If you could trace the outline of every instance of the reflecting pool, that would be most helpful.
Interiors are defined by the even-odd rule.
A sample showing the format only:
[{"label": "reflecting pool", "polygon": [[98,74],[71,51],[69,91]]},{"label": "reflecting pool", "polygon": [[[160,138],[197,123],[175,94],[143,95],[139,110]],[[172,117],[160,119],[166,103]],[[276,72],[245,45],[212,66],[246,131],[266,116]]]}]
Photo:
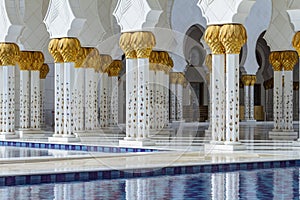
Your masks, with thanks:
[{"label": "reflecting pool", "polygon": [[56,199],[63,200],[70,199],[74,200],[91,199],[124,199],[128,200],[143,199],[185,199],[213,199],[217,200],[228,199],[228,200],[241,199],[299,199],[299,168],[280,168],[278,169],[271,169],[247,171],[240,171],[225,173],[204,173],[192,175],[164,176],[148,178],[126,179],[106,180],[100,181],[78,182],[52,184],[30,185],[11,187],[4,187],[0,188],[0,196],[2,200],[11,199]]}]

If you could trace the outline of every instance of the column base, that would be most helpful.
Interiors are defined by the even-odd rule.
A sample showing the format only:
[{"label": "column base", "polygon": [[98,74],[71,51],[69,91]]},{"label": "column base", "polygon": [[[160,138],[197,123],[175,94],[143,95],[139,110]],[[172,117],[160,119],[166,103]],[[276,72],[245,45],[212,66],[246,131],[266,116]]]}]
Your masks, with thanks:
[{"label": "column base", "polygon": [[19,136],[13,132],[14,133],[0,132],[0,140],[15,139],[19,138]]},{"label": "column base", "polygon": [[249,119],[247,120],[243,120],[243,122],[252,123],[256,123],[256,120],[252,119],[254,120]]},{"label": "column base", "polygon": [[285,131],[279,130],[281,131],[275,131],[273,130],[269,132],[269,138],[275,140],[293,140],[298,138],[298,132],[290,131]]},{"label": "column base", "polygon": [[40,137],[38,138],[45,136],[45,132],[43,130],[39,129],[33,129],[27,128],[29,129],[23,128],[21,128],[17,130],[16,133],[17,134],[21,137],[19,138],[33,138]]},{"label": "column base", "polygon": [[55,142],[53,143],[59,142],[57,143],[61,142],[63,143],[76,142],[80,142],[80,139],[74,136],[72,137],[48,137],[48,142]]},{"label": "column base", "polygon": [[[213,144],[215,143],[204,144],[204,151],[207,152],[216,152],[229,151],[227,152],[238,151],[245,150],[247,149],[245,145],[244,145],[239,142],[225,142],[222,144],[217,144],[219,143]],[[214,142],[213,140],[212,142]]]},{"label": "column base", "polygon": [[122,147],[138,147],[151,146],[155,146],[155,142],[150,140],[151,139],[137,140],[125,140],[125,137],[124,140],[119,140],[119,146]]}]

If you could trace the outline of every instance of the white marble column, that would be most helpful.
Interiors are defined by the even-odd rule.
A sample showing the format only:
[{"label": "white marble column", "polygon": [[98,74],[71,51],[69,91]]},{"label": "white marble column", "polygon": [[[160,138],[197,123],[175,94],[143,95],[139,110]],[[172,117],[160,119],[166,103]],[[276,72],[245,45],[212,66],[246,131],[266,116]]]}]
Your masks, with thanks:
[{"label": "white marble column", "polygon": [[185,79],[184,80],[184,75],[180,73],[176,74],[178,75],[177,80],[177,88],[176,93],[177,91],[176,95],[177,99],[176,104],[177,113],[176,118],[177,121],[182,121],[183,119],[183,86]]},{"label": "white marble column", "polygon": [[137,102],[137,60],[135,56],[136,55],[128,55],[127,52],[126,59],[126,135],[125,140],[134,140],[136,136],[137,132]]},{"label": "white marble column", "polygon": [[75,75],[74,83],[74,87],[72,91],[72,95],[73,99],[72,104],[74,105],[73,109],[74,108],[72,115],[73,115],[74,123],[73,122],[74,130],[75,132],[82,131],[84,131],[85,127],[84,126],[84,81],[85,69],[81,66],[76,66],[74,69],[74,77]]},{"label": "white marble column", "polygon": [[14,118],[15,104],[15,66],[10,65],[6,65],[2,67],[3,69],[3,105],[2,109],[3,129],[2,135],[11,134],[13,134],[15,130],[15,116]]},{"label": "white marble column", "polygon": [[[85,115],[84,113],[85,119],[85,130],[92,130],[93,128],[92,122],[93,120],[93,116],[94,114],[92,109],[93,99],[93,88],[92,90],[93,84],[93,80],[94,70],[91,66],[87,66],[89,67],[85,68]],[[104,109],[102,109],[105,106],[103,106],[100,108],[104,111]],[[103,78],[102,76],[101,78]]]},{"label": "white marble column", "polygon": [[244,82],[244,117],[246,121],[249,120],[249,115],[250,105],[249,90],[249,84],[245,84]]},{"label": "white marble column", "polygon": [[[156,108],[157,104],[157,100],[158,102],[160,98],[159,97],[158,92],[157,90],[159,86],[156,85],[156,79],[157,81],[156,75],[156,71],[157,71],[155,67],[157,65],[151,60],[151,56],[150,58],[150,62],[149,77],[149,130],[156,130],[158,127],[157,123],[158,121],[159,116],[157,116],[157,113],[159,109]],[[153,54],[157,52],[155,52],[150,53]]]},{"label": "white marble column", "polygon": [[211,117],[212,121],[211,120],[212,126],[212,143],[217,143],[221,144],[224,142],[225,138],[225,80],[224,76],[225,76],[224,72],[225,58],[224,54],[213,54],[212,57],[212,77],[211,81],[212,87],[211,93],[212,91],[212,97],[211,101],[212,109]]},{"label": "white marble column", "polygon": [[164,72],[163,79],[163,81],[164,93],[163,93],[165,98],[164,101],[165,109],[166,109],[164,114],[165,118],[164,120],[165,124],[164,122],[164,127],[168,127],[169,125],[170,117],[169,112],[170,114],[169,96],[169,89],[170,91],[169,86],[170,86],[169,81],[169,74],[170,68],[174,67],[173,66],[173,62],[172,60],[172,63],[169,64],[172,64],[172,65],[168,66],[167,67]]},{"label": "white marble column", "polygon": [[107,110],[108,102],[107,98],[108,90],[108,74],[106,73],[102,73],[100,79],[100,127],[103,128],[107,127],[108,125],[108,108]]},{"label": "white marble column", "polygon": [[31,113],[30,117],[31,121],[31,128],[34,129],[40,129],[40,78],[39,80],[40,72],[37,70],[31,70],[31,82],[30,80],[31,88],[30,99],[31,99],[30,103],[31,109]]},{"label": "white marble column", "polygon": [[41,68],[40,69],[40,117],[41,127],[45,127],[45,81],[46,77],[49,72],[49,66],[47,64],[43,64]]},{"label": "white marble column", "polygon": [[293,131],[293,71],[291,70],[287,70],[287,68],[285,68],[284,75],[284,86],[283,90],[284,92],[283,99],[284,97],[283,114],[283,130],[286,131]]},{"label": "white marble column", "polygon": [[118,76],[112,76],[111,79],[112,79],[111,82],[111,100],[111,126],[117,126],[118,124]]},{"label": "white marble column", "polygon": [[[226,55],[226,116],[226,140],[225,144],[232,145],[240,144],[239,139],[239,72],[240,74],[239,65],[239,57],[240,51],[242,47],[246,41],[247,37],[246,30],[241,24],[224,24],[220,29],[220,33],[219,37],[225,49]],[[241,34],[236,35],[230,34],[234,32],[238,32]]]},{"label": "white marble column", "polygon": [[149,120],[149,116],[148,118],[149,110],[149,106],[148,108],[149,99],[148,101],[149,95],[149,58],[138,57],[137,61],[138,67],[138,72],[137,77],[138,81],[137,90],[138,96],[137,94],[138,112],[138,119],[137,123],[138,129],[137,140],[145,140],[149,135],[149,126],[148,128]]},{"label": "white marble column", "polygon": [[168,112],[167,107],[166,109],[165,97],[166,93],[165,86],[166,82],[164,81],[166,77],[164,71],[161,69],[160,69],[156,71],[156,82],[155,86],[156,96],[155,95],[156,102],[155,106],[156,112],[157,114],[155,115],[156,121],[156,126],[158,130],[159,130],[163,129],[166,123],[166,117],[165,113]]},{"label": "white marble column", "polygon": [[176,93],[177,86],[176,88],[177,77],[176,73],[171,73],[170,76],[170,96],[171,94],[170,99],[170,118],[171,122],[176,120],[176,95],[177,91]]},{"label": "white marble column", "polygon": [[250,94],[249,97],[250,95],[249,100],[249,120],[253,120],[251,121],[255,120],[254,115],[254,83],[256,82],[252,83],[251,84],[249,87],[249,92]]},{"label": "white marble column", "polygon": [[273,131],[278,131],[282,130],[282,120],[283,116],[282,109],[282,71],[275,71],[274,69],[274,80],[273,99],[273,113],[274,127]]},{"label": "white marble column", "polygon": [[63,109],[64,95],[64,64],[60,62],[56,62],[54,65],[55,71],[55,83],[54,96],[55,106],[54,125],[54,133],[53,137],[60,137],[63,135],[64,131],[63,121],[64,121]]},{"label": "white marble column", "polygon": [[23,129],[29,129],[30,127],[30,118],[29,120],[30,112],[30,106],[29,101],[30,103],[29,88],[30,83],[29,80],[29,70],[20,70],[20,128]]},{"label": "white marble column", "polygon": [[93,123],[92,125],[94,129],[99,128],[100,126],[98,119],[99,112],[98,109],[98,83],[100,79],[100,74],[96,71],[94,71],[93,78],[93,101],[94,99],[93,104]]}]

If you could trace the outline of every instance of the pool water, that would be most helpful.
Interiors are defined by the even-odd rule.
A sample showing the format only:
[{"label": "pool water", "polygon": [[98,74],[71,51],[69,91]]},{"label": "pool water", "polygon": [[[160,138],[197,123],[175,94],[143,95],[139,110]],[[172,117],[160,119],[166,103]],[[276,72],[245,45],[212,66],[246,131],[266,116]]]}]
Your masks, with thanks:
[{"label": "pool water", "polygon": [[52,184],[30,185],[11,187],[0,187],[0,200],[29,199],[54,199],[65,200],[70,199],[74,200],[91,199],[112,199],[116,200],[123,199],[129,200],[142,199],[175,199],[179,200],[196,199],[212,199],[219,200],[226,199],[230,200],[241,199],[281,199],[285,200],[294,199],[299,199],[299,186],[300,168],[284,168],[246,171],[240,171],[224,173],[204,173],[192,175],[164,176],[148,178],[126,179],[105,180],[84,182],[58,183]]}]

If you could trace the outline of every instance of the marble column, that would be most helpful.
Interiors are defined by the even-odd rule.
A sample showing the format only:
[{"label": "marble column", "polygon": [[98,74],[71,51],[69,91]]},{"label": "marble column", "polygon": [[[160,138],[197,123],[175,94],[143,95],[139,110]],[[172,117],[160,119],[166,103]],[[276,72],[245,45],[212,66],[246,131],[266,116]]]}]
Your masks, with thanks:
[{"label": "marble column", "polygon": [[30,103],[31,111],[31,124],[30,122],[31,129],[39,129],[41,128],[40,107],[40,71],[39,71],[42,66],[44,62],[44,56],[42,52],[34,51],[36,52],[32,52],[32,58],[33,60],[31,68],[31,82],[30,80],[31,86],[31,93],[30,99],[31,99]]},{"label": "marble column", "polygon": [[63,58],[59,51],[58,46],[59,39],[51,39],[50,43],[49,41],[48,49],[50,53],[54,59],[54,105],[55,103],[54,112],[54,132],[53,137],[60,137],[63,135],[64,131],[63,121],[64,121],[63,109],[64,95],[64,88],[63,84],[64,76],[64,69]]},{"label": "marble column", "polygon": [[111,85],[110,88],[110,104],[108,105],[110,108],[110,126],[114,127],[118,125],[118,78],[120,71],[122,68],[122,61],[120,60],[113,60],[109,67],[108,72],[108,77],[110,80]]},{"label": "marble column", "polygon": [[164,69],[163,80],[163,88],[164,86],[163,96],[165,97],[164,101],[165,109],[164,115],[165,119],[164,127],[168,127],[169,126],[170,118],[170,108],[169,101],[170,81],[170,72],[174,65],[172,58],[168,55],[168,61],[166,65],[164,66],[163,71]]},{"label": "marble column", "polygon": [[32,64],[32,56],[31,52],[27,51],[21,51],[19,55],[18,64],[18,65],[20,69],[20,130],[28,130],[30,127],[30,92],[29,88],[30,86],[29,75],[30,71],[29,71]]},{"label": "marble column", "polygon": [[136,106],[137,102],[137,96],[136,92],[137,84],[137,64],[136,53],[131,42],[131,37],[132,33],[122,33],[119,44],[121,49],[124,51],[126,58],[126,137],[123,139],[126,141],[134,141],[137,133],[137,128],[136,124],[137,118],[137,111]]},{"label": "marble column", "polygon": [[251,76],[249,75],[243,75],[242,79],[244,86],[244,115],[245,121],[246,121],[250,119],[249,113],[250,109],[250,102],[249,91],[249,87],[251,83]]},{"label": "marble column", "polygon": [[283,116],[282,109],[282,69],[281,56],[280,52],[271,52],[269,59],[270,62],[273,67],[274,73],[274,80],[273,99],[273,114],[274,126],[273,131],[278,131],[282,130],[282,120]]},{"label": "marble column", "polygon": [[14,136],[15,130],[15,74],[15,69],[18,53],[19,55],[19,48],[16,44],[12,43],[0,43],[0,53],[1,69],[2,95],[2,128],[0,138],[6,139]]},{"label": "marble column", "polygon": [[136,52],[137,57],[138,73],[138,81],[137,94],[138,108],[137,112],[138,118],[137,124],[138,128],[137,141],[144,141],[148,139],[149,133],[149,126],[148,128],[149,120],[149,59],[152,49],[155,45],[155,38],[153,33],[149,32],[134,32],[132,35],[133,46]]},{"label": "marble column", "polygon": [[[221,27],[219,36],[222,43],[225,49],[226,55],[226,140],[225,144],[229,144],[233,145],[236,144],[240,144],[239,139],[239,72],[239,56],[241,47],[243,46],[247,39],[246,30],[243,25],[233,24],[226,24]],[[239,32],[241,34],[236,35],[235,32]]]},{"label": "marble column", "polygon": [[159,53],[155,51],[152,51],[149,58],[149,127],[150,131],[158,130],[159,126],[158,124],[160,119],[159,113],[160,115],[160,109],[156,107],[160,105],[157,104],[160,102],[159,88],[162,87],[156,82],[159,81],[157,75],[158,67],[159,56],[158,58]]},{"label": "marble column", "polygon": [[256,77],[257,76],[253,75],[251,77],[251,82],[249,88],[249,120],[253,121],[255,120],[254,115],[254,86],[256,82]]},{"label": "marble column", "polygon": [[[131,145],[151,145],[155,143],[150,142],[148,138],[149,134],[149,67],[149,59],[152,49],[155,44],[155,39],[154,35],[150,32],[135,32],[131,33],[123,33],[120,38],[120,46],[125,53],[127,59],[132,58],[135,56],[137,57],[137,62],[125,63],[130,65],[131,69],[127,66],[126,70],[129,70],[125,73],[127,73],[131,79],[128,80],[126,76],[126,83],[128,91],[126,96],[129,106],[127,107],[128,117],[128,121],[125,123],[128,123],[128,128],[133,127],[133,133],[127,133],[124,141],[120,141],[119,145],[126,145],[130,144],[125,140],[136,140]],[[131,74],[130,71],[133,70],[133,75]],[[137,70],[135,70],[135,66],[137,66]],[[130,84],[131,86],[127,85]]]},{"label": "marble column", "polygon": [[177,81],[176,98],[177,96],[176,107],[177,112],[176,119],[178,121],[183,121],[183,85],[185,81],[185,79],[184,74],[179,72],[178,74],[177,72]]},{"label": "marble column", "polygon": [[171,94],[170,99],[170,118],[171,122],[176,120],[177,116],[176,118],[176,92],[177,94],[176,89],[177,77],[176,73],[172,72],[174,73],[170,73],[170,96]]},{"label": "marble column", "polygon": [[283,131],[293,131],[293,69],[296,64],[298,61],[298,56],[296,52],[294,51],[285,51],[281,53],[283,69],[284,69],[284,83],[283,94],[284,92],[283,99],[284,97],[283,103],[284,101],[283,110]]},{"label": "marble column", "polygon": [[208,72],[206,76],[206,82],[208,86],[209,94],[208,111],[208,116],[209,126],[207,130],[204,131],[210,133],[211,133],[212,127],[212,54],[208,54],[205,59],[205,65],[207,66],[208,70]]},{"label": "marble column", "polygon": [[74,131],[74,116],[73,114],[75,105],[74,104],[74,96],[72,96],[72,92],[74,87],[74,80],[75,64],[80,48],[80,43],[78,39],[74,38],[63,38],[59,40],[59,42],[58,47],[64,61],[64,100],[63,104],[64,112],[64,130],[63,137],[66,138],[70,138],[68,141],[69,141],[73,140],[71,138],[75,138]]},{"label": "marble column", "polygon": [[84,67],[86,63],[89,50],[86,48],[80,48],[75,62],[74,71],[74,77],[75,75],[74,83],[74,87],[72,91],[73,101],[71,102],[75,105],[74,108],[73,113],[72,113],[74,121],[73,125],[74,127],[74,132],[79,133],[77,132],[84,131],[85,129],[84,122],[84,84],[84,79],[85,71]]},{"label": "marble column", "polygon": [[109,66],[112,62],[112,60],[111,56],[107,55],[100,55],[101,57],[101,68],[100,87],[100,126],[101,128],[105,128],[108,127],[109,123],[109,110],[110,112],[108,96],[109,94],[109,87],[108,70]]},{"label": "marble column", "polygon": [[211,86],[212,90],[211,91],[212,96],[211,97],[211,105],[212,109],[211,113],[212,135],[212,139],[211,143],[216,144],[222,144],[225,140],[225,117],[224,113],[225,107],[225,76],[224,78],[225,55],[224,57],[225,52],[224,47],[219,38],[219,34],[221,26],[208,26],[207,30],[206,30],[204,38],[206,42],[210,48],[212,52],[212,67]]},{"label": "marble column", "polygon": [[43,64],[41,68],[40,69],[40,120],[41,128],[45,127],[45,81],[46,77],[49,72],[49,66],[47,64]]}]

